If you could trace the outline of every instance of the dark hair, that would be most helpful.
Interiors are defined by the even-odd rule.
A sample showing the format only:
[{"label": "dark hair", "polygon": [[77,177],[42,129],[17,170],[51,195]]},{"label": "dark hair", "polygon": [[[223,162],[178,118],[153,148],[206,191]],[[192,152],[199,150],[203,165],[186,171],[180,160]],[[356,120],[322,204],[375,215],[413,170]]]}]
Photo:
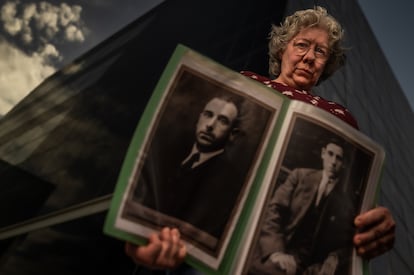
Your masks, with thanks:
[{"label": "dark hair", "polygon": [[334,144],[342,148],[344,155],[347,150],[348,144],[343,138],[336,136],[330,136],[323,140],[323,147],[326,148],[326,146],[330,144]]}]

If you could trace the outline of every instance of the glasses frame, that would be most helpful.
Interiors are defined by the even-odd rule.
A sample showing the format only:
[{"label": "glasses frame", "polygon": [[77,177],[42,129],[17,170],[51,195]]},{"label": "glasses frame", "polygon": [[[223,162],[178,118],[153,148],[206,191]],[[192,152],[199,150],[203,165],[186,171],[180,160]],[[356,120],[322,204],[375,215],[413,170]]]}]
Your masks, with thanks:
[{"label": "glasses frame", "polygon": [[318,63],[322,64],[326,63],[330,56],[331,52],[329,48],[312,42],[309,40],[302,38],[296,38],[292,40],[292,46],[295,52],[298,56],[305,56],[310,50],[312,47],[315,58],[315,59]]}]

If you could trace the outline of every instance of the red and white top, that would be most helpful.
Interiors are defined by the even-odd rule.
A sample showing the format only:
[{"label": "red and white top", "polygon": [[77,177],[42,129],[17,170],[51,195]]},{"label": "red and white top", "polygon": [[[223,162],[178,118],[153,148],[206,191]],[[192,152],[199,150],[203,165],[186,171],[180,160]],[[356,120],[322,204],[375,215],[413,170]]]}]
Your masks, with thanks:
[{"label": "red and white top", "polygon": [[240,73],[248,77],[260,82],[269,87],[274,89],[279,92],[288,97],[295,100],[299,100],[316,106],[322,109],[331,113],[349,124],[358,130],[358,126],[357,122],[348,109],[339,104],[325,99],[319,96],[312,95],[310,92],[303,90],[298,90],[289,86],[276,82],[272,81],[268,78],[249,71],[241,71]]}]

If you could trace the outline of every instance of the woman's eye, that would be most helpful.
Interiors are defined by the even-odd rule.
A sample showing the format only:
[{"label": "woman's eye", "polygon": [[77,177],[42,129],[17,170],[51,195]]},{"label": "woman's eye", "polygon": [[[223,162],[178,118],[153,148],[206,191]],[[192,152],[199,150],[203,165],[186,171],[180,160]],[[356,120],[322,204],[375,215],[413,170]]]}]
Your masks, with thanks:
[{"label": "woman's eye", "polygon": [[319,47],[316,47],[315,52],[321,55],[322,56],[326,56],[327,54],[327,50],[324,49]]},{"label": "woman's eye", "polygon": [[298,44],[297,42],[297,47],[304,49],[305,49],[309,48],[309,44],[303,42],[299,42]]}]

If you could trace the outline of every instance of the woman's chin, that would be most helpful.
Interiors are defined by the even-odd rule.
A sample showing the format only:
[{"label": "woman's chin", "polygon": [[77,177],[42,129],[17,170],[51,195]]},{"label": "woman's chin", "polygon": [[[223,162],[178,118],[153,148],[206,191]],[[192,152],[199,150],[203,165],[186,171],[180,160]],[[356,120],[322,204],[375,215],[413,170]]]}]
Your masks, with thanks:
[{"label": "woman's chin", "polygon": [[317,83],[305,77],[299,77],[294,79],[294,83],[295,83],[297,87],[295,88],[303,90],[307,90],[307,91],[312,89],[312,87]]}]

